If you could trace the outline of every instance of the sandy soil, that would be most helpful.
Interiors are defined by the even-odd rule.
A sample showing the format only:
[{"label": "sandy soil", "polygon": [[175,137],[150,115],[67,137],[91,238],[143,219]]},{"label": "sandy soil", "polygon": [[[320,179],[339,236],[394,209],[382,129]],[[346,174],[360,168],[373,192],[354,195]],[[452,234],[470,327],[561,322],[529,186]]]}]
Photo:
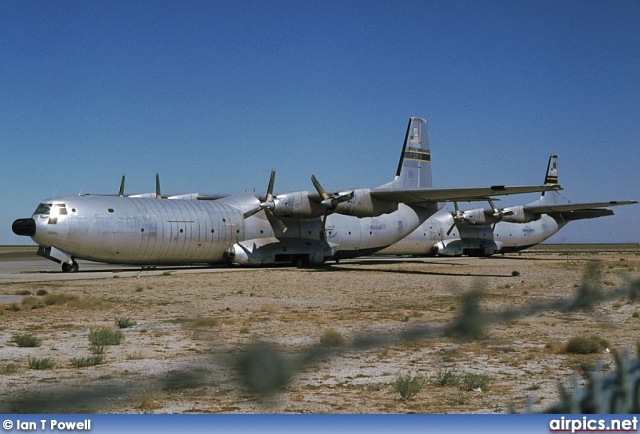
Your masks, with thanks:
[{"label": "sandy soil", "polygon": [[[637,248],[624,251],[573,250],[569,253],[542,251],[485,259],[471,258],[382,261],[335,265],[320,269],[254,269],[243,272],[150,276],[144,277],[52,282],[0,284],[0,295],[34,294],[21,303],[0,305],[0,412],[7,413],[181,413],[185,412],[208,413],[500,413],[516,411],[541,410],[559,400],[558,383],[568,385],[571,375],[577,375],[583,385],[582,367],[601,359],[606,367],[615,368],[612,354],[576,355],[562,351],[571,337],[596,335],[609,341],[611,349],[635,349],[640,329],[640,304],[623,297],[601,303],[591,310],[567,312],[548,310],[514,320],[494,322],[499,312],[539,302],[571,297],[586,284],[610,292],[640,278],[640,252]],[[131,319],[136,325],[122,329],[124,342],[107,347],[102,365],[78,368],[70,360],[90,357],[89,334],[93,328],[116,328],[116,319]],[[436,379],[448,370],[459,375],[476,373],[490,380],[481,390],[469,391],[463,384],[438,386]],[[392,384],[397,375],[419,375],[424,381],[421,391],[411,400],[402,400]],[[481,288],[481,322],[462,312],[460,295]],[[472,330],[487,332],[482,336],[463,339],[440,332],[464,316]],[[42,340],[40,347],[19,348],[13,337],[30,332]],[[254,379],[253,385],[276,384],[276,391],[259,395],[246,386],[247,378]],[[35,359],[51,359],[55,366],[48,369],[31,369],[28,364]],[[258,371],[246,370],[247,350]],[[322,337],[330,343],[343,341],[340,347],[321,346]],[[598,264],[596,268],[585,274],[590,264]]]}]

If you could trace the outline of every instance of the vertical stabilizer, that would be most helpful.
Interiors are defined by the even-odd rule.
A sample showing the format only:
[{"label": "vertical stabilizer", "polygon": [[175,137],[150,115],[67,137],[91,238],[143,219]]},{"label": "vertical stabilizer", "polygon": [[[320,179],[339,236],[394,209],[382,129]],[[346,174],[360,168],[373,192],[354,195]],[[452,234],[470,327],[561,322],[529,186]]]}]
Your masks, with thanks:
[{"label": "vertical stabilizer", "polygon": [[404,190],[411,189],[423,189],[432,187],[430,147],[428,137],[428,127],[427,120],[412,116],[410,118],[398,167],[394,180],[379,187]]},{"label": "vertical stabilizer", "polygon": [[558,185],[558,176],[557,159],[558,159],[557,155],[551,154],[549,160],[547,170],[544,182],[545,185]]},{"label": "vertical stabilizer", "polygon": [[[550,155],[544,181],[544,185],[558,185],[558,168],[557,164],[558,156],[554,154]],[[553,205],[558,204],[558,200],[559,194],[557,191],[548,191],[543,193],[539,200],[536,201],[528,205]]]}]

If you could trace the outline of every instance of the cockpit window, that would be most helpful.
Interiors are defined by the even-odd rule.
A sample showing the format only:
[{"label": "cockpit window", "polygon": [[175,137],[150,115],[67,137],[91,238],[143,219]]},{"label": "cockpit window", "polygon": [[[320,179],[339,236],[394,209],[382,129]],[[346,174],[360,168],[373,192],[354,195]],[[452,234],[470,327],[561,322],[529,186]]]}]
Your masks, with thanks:
[{"label": "cockpit window", "polygon": [[52,204],[42,203],[38,205],[38,206],[34,213],[34,214],[43,215],[49,215]]},{"label": "cockpit window", "polygon": [[34,213],[38,215],[52,215],[56,216],[61,215],[67,215],[66,205],[64,203],[58,204],[45,203],[41,203],[37,208]]}]

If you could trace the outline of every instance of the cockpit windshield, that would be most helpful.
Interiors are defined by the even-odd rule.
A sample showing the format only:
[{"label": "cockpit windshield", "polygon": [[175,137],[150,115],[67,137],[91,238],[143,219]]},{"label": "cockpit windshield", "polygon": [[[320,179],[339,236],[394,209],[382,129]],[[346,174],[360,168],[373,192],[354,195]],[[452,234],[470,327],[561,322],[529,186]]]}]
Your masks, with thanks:
[{"label": "cockpit windshield", "polygon": [[48,215],[52,214],[56,215],[67,215],[66,207],[67,206],[63,203],[58,204],[44,203],[39,204],[34,213],[38,215]]}]

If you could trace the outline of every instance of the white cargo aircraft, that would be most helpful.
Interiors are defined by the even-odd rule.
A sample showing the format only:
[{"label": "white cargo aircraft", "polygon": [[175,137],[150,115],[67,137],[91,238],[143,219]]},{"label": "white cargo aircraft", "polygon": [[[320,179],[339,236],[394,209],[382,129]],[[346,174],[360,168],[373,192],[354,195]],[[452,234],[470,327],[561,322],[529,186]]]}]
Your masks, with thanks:
[{"label": "white cargo aircraft", "polygon": [[220,197],[188,194],[163,198],[157,181],[155,195],[124,196],[124,176],[119,195],[82,195],[55,197],[41,201],[31,218],[15,220],[12,227],[14,234],[31,237],[39,246],[38,254],[61,264],[64,272],[78,272],[78,259],[117,264],[164,265],[203,263],[274,264],[320,264],[326,261],[368,255],[391,245],[407,236],[442,206],[441,201],[489,200],[492,196],[556,190],[561,189],[558,185],[445,189],[431,189],[430,152],[427,133],[427,121],[411,116],[408,126],[396,175],[391,182],[372,189],[347,189],[329,195],[312,176],[317,192],[301,191],[273,195],[274,175],[273,171],[265,197],[242,193]]},{"label": "white cargo aircraft", "polygon": [[[527,205],[497,209],[492,200],[488,201],[490,209],[479,208],[461,212],[455,201],[455,214],[442,209],[429,218],[408,236],[397,243],[375,253],[380,255],[445,256],[490,256],[497,253],[505,253],[519,251],[540,243],[553,235],[571,221],[613,215],[613,211],[606,207],[634,204],[638,201],[615,201],[591,203],[559,204],[557,191],[543,192],[539,199]],[[558,184],[557,155],[551,155],[548,164],[544,184],[549,186]]]}]

